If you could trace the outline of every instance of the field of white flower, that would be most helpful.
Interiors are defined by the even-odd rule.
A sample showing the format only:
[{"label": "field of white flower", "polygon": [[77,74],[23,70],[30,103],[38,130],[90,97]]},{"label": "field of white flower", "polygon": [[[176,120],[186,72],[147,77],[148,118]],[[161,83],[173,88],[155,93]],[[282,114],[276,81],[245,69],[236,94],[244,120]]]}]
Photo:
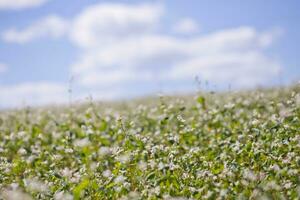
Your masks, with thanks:
[{"label": "field of white flower", "polygon": [[84,199],[300,199],[300,85],[294,87],[221,94],[199,94],[195,97],[162,97],[157,99],[116,104],[111,105],[90,102],[86,105],[58,108],[40,108],[4,111],[0,112],[0,179],[1,199],[53,199],[57,200]]}]

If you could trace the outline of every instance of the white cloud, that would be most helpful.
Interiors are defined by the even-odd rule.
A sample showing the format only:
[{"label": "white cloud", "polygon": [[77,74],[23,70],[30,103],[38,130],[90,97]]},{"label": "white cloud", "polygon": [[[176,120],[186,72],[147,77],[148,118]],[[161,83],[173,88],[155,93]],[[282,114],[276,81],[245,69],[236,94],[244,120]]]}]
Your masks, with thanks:
[{"label": "white cloud", "polygon": [[5,70],[6,72],[8,68],[6,64],[2,63],[0,63],[0,74],[5,72]]},{"label": "white cloud", "polygon": [[[113,89],[119,87],[129,90],[135,90],[134,86],[141,85],[155,84],[158,82],[162,84],[174,81],[193,81],[195,75],[208,81],[220,84],[232,84],[249,87],[267,83],[275,78],[279,72],[281,67],[278,63],[264,53],[264,49],[271,45],[278,35],[278,29],[265,32],[258,32],[252,27],[239,27],[217,31],[206,35],[196,35],[186,38],[158,33],[155,29],[160,26],[160,22],[165,13],[164,7],[157,4],[128,5],[120,4],[100,4],[86,9],[75,18],[71,32],[71,40],[81,48],[83,53],[70,69],[76,77],[80,85],[87,88]],[[198,26],[194,20],[189,18],[184,18],[174,25],[176,31],[187,34],[198,31]]]},{"label": "white cloud", "polygon": [[0,98],[1,100],[0,107],[18,107],[26,105],[42,105],[54,103],[62,103],[68,101],[68,97],[67,88],[61,84],[56,83],[44,82],[33,82],[29,83],[23,83],[15,85],[7,85],[9,86],[0,85]]},{"label": "white cloud", "polygon": [[186,78],[190,78],[190,79],[196,75],[202,80],[207,80],[212,82],[218,85],[226,84],[230,84],[234,86],[243,87],[249,87],[266,83],[271,80],[279,74],[280,70],[280,65],[263,55],[256,51],[251,52],[244,52],[242,53],[236,52],[216,54],[211,55],[188,60],[179,64],[174,66],[169,76],[176,80]]},{"label": "white cloud", "polygon": [[18,10],[32,7],[36,7],[41,5],[47,2],[49,0],[0,0],[0,10]]},{"label": "white cloud", "polygon": [[125,39],[138,37],[139,35],[147,33],[155,28],[159,19],[163,13],[163,9],[161,5],[157,4],[147,4],[131,5],[106,3],[108,4],[100,4],[88,7],[81,12],[74,20],[71,32],[71,40],[82,47],[90,47],[96,45],[106,45],[121,39]]},{"label": "white cloud", "polygon": [[284,31],[283,29],[279,27],[276,27],[268,31],[262,33],[260,40],[260,44],[265,47],[267,47],[273,44],[273,42],[281,36],[283,35]]},{"label": "white cloud", "polygon": [[[57,37],[64,36],[81,49],[81,54],[70,68],[71,74],[75,76],[76,84],[78,88],[78,96],[83,97],[89,94],[102,99],[107,99],[147,93],[160,90],[161,88],[168,88],[166,92],[178,89],[193,89],[190,85],[186,87],[186,83],[193,83],[196,75],[203,80],[225,87],[229,84],[238,87],[251,87],[273,83],[282,68],[279,62],[266,54],[265,50],[271,46],[282,30],[277,29],[261,32],[250,26],[244,26],[219,30],[205,34],[195,34],[197,24],[192,28],[192,18],[188,23],[183,20],[182,24],[191,24],[182,26],[178,31],[184,33],[194,33],[187,37],[176,35],[165,34],[161,32],[162,20],[166,13],[166,9],[160,4],[135,4],[110,4],[99,4],[86,8],[71,20],[67,22],[59,17],[52,18],[51,23],[46,18],[20,31],[13,30],[4,34],[5,41],[24,43],[39,37]],[[35,98],[37,103],[51,100],[57,94],[54,86],[49,86],[48,92],[37,91],[21,85],[16,88],[2,88],[7,94],[0,97],[8,96],[7,101],[11,98],[21,99],[23,96],[30,100],[33,95],[48,97],[44,98]],[[58,89],[60,94],[62,89]],[[27,90],[32,92],[22,92]]]},{"label": "white cloud", "polygon": [[2,38],[5,42],[16,43],[26,43],[31,41],[37,38],[47,37],[51,37],[56,38],[63,36],[67,32],[68,28],[68,22],[65,20],[59,17],[54,15],[50,15],[36,22],[30,26],[25,28],[26,29],[18,30],[15,28],[9,29],[2,33]]},{"label": "white cloud", "polygon": [[[281,68],[279,64],[264,54],[265,43],[261,42],[265,34],[257,32],[254,28],[248,27],[240,27],[221,31],[202,36],[196,36],[188,39],[159,35],[147,35],[134,39],[129,39],[101,48],[93,48],[87,51],[78,62],[74,64],[72,68],[78,79],[79,83],[85,86],[92,87],[113,87],[132,83],[145,84],[157,82],[166,83],[170,81],[193,81],[194,77],[198,76],[204,80],[219,84],[232,84],[241,87],[249,87],[267,83],[278,75]],[[271,38],[272,34],[270,31],[269,35]]]},{"label": "white cloud", "polygon": [[173,27],[173,31],[176,33],[185,34],[193,34],[198,32],[199,30],[199,26],[197,22],[194,19],[190,18],[182,18],[184,19],[180,19]]}]

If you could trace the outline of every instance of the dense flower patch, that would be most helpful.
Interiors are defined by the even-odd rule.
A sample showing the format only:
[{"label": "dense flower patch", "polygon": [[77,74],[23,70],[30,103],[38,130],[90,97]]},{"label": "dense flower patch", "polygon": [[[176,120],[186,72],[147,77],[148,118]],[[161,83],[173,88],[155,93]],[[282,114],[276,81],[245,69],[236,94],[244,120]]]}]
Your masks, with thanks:
[{"label": "dense flower patch", "polygon": [[290,88],[222,94],[198,94],[195,98],[191,97],[178,98],[172,97],[162,97],[158,100],[152,100],[114,105],[104,105],[91,102],[87,105],[62,108],[43,108],[2,111],[0,115],[0,181],[1,197],[5,199],[48,199],[53,198],[57,200],[80,199],[239,199],[300,199],[300,88],[295,86]]}]

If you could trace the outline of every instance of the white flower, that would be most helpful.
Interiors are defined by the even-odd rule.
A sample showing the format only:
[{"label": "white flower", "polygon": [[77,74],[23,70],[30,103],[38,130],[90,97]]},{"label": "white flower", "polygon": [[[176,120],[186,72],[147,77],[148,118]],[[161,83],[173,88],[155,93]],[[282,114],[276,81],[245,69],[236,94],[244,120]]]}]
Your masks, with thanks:
[{"label": "white flower", "polygon": [[110,154],[111,152],[110,148],[105,146],[103,146],[99,148],[98,152],[99,156],[104,156]]},{"label": "white flower", "polygon": [[75,151],[73,150],[74,149],[69,148],[65,149],[65,152],[68,153],[73,153]]},{"label": "white flower", "polygon": [[155,160],[151,160],[150,159],[149,164],[152,169],[156,166],[156,164]]},{"label": "white flower", "polygon": [[123,183],[124,182],[126,178],[124,176],[120,175],[116,177],[114,181],[114,182],[118,184],[119,183]]},{"label": "white flower", "polygon": [[65,169],[61,170],[61,175],[67,178],[71,178],[73,173],[69,168],[63,168]]},{"label": "white flower", "polygon": [[79,172],[75,172],[77,173],[74,173],[70,180],[72,183],[78,183],[80,181],[81,177],[80,173]]},{"label": "white flower", "polygon": [[160,170],[164,169],[165,165],[161,162],[158,164],[158,169]]},{"label": "white flower", "polygon": [[40,181],[36,178],[31,178],[33,179],[25,179],[24,181],[24,185],[31,191],[44,193],[48,191],[49,190],[47,185]]},{"label": "white flower", "polygon": [[23,138],[28,134],[24,131],[21,131],[17,133],[18,138]]},{"label": "white flower", "polygon": [[116,159],[120,162],[124,164],[128,162],[130,159],[130,158],[129,154],[123,154],[125,155],[118,156]]},{"label": "white flower", "polygon": [[106,171],[103,171],[102,175],[107,178],[111,176],[112,174],[113,173],[109,170],[104,170]]},{"label": "white flower", "polygon": [[223,197],[227,195],[228,190],[224,189],[223,188],[220,192],[220,196],[221,196]]},{"label": "white flower", "polygon": [[285,183],[283,187],[286,189],[290,189],[292,186],[292,182],[288,182],[286,183]]},{"label": "white flower", "polygon": [[297,107],[300,107],[300,94],[297,94],[295,98],[296,98],[296,101],[295,102]]},{"label": "white flower", "polygon": [[11,183],[10,186],[12,189],[13,190],[17,190],[19,188],[19,184],[17,183]]},{"label": "white flower", "polygon": [[27,163],[29,164],[33,162],[36,158],[36,156],[34,155],[30,155],[26,160]]},{"label": "white flower", "polygon": [[90,128],[89,127],[86,131],[87,135],[90,135],[94,133],[94,131]]},{"label": "white flower", "polygon": [[176,165],[171,161],[169,164],[170,171],[171,170],[173,170],[179,167]]},{"label": "white flower", "polygon": [[254,127],[255,126],[259,124],[259,120],[255,119],[253,119],[251,123]]},{"label": "white flower", "polygon": [[84,138],[82,139],[78,139],[74,141],[74,146],[79,147],[85,147],[91,144],[90,143],[90,142],[88,138]]},{"label": "white flower", "polygon": [[131,193],[130,191],[128,195],[129,199],[137,199],[141,196],[140,195],[139,193],[135,191],[131,191]]},{"label": "white flower", "polygon": [[73,196],[71,194],[63,192],[64,191],[59,191],[61,192],[56,192],[54,195],[54,200],[73,200]]},{"label": "white flower", "polygon": [[146,170],[147,168],[147,164],[145,162],[141,161],[138,163],[138,168],[141,170]]},{"label": "white flower", "polygon": [[90,165],[90,169],[91,171],[95,171],[96,170],[98,165],[97,164],[96,162],[92,162]]},{"label": "white flower", "polygon": [[257,177],[254,173],[254,172],[248,169],[244,170],[243,174],[244,178],[250,180],[250,181],[254,181],[257,180]]},{"label": "white flower", "polygon": [[275,171],[279,171],[280,169],[280,167],[276,164],[275,164],[270,167],[270,168]]},{"label": "white flower", "polygon": [[26,155],[27,153],[27,152],[24,148],[20,148],[18,151],[18,154],[22,155]]},{"label": "white flower", "polygon": [[27,194],[20,190],[16,189],[17,190],[12,190],[4,189],[1,193],[0,197],[2,200],[2,198],[6,200],[32,200],[32,198]]},{"label": "white flower", "polygon": [[156,186],[152,191],[154,194],[159,195],[161,190],[160,187],[161,186]]},{"label": "white flower", "polygon": [[267,183],[264,188],[266,189],[264,190],[280,190],[280,186],[274,181],[271,181]]}]

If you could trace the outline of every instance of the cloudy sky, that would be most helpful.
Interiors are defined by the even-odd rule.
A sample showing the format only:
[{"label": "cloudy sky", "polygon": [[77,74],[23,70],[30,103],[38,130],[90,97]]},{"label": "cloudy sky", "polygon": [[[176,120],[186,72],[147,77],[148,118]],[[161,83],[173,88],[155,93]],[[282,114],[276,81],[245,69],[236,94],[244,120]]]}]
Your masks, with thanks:
[{"label": "cloudy sky", "polygon": [[224,90],[228,88],[248,88],[286,84],[296,81],[300,78],[299,56],[300,48],[299,1],[265,0],[250,0],[246,1],[234,0],[223,1],[215,0],[150,0],[146,1],[124,0],[97,1],[93,0],[0,0],[0,108],[27,105],[39,105],[51,103],[67,103],[69,99],[68,88],[72,88],[72,100],[79,101],[91,96],[95,99],[103,100],[132,98],[149,94],[196,91],[198,86],[195,82],[195,76],[203,83],[209,83],[205,87],[214,90]]}]

